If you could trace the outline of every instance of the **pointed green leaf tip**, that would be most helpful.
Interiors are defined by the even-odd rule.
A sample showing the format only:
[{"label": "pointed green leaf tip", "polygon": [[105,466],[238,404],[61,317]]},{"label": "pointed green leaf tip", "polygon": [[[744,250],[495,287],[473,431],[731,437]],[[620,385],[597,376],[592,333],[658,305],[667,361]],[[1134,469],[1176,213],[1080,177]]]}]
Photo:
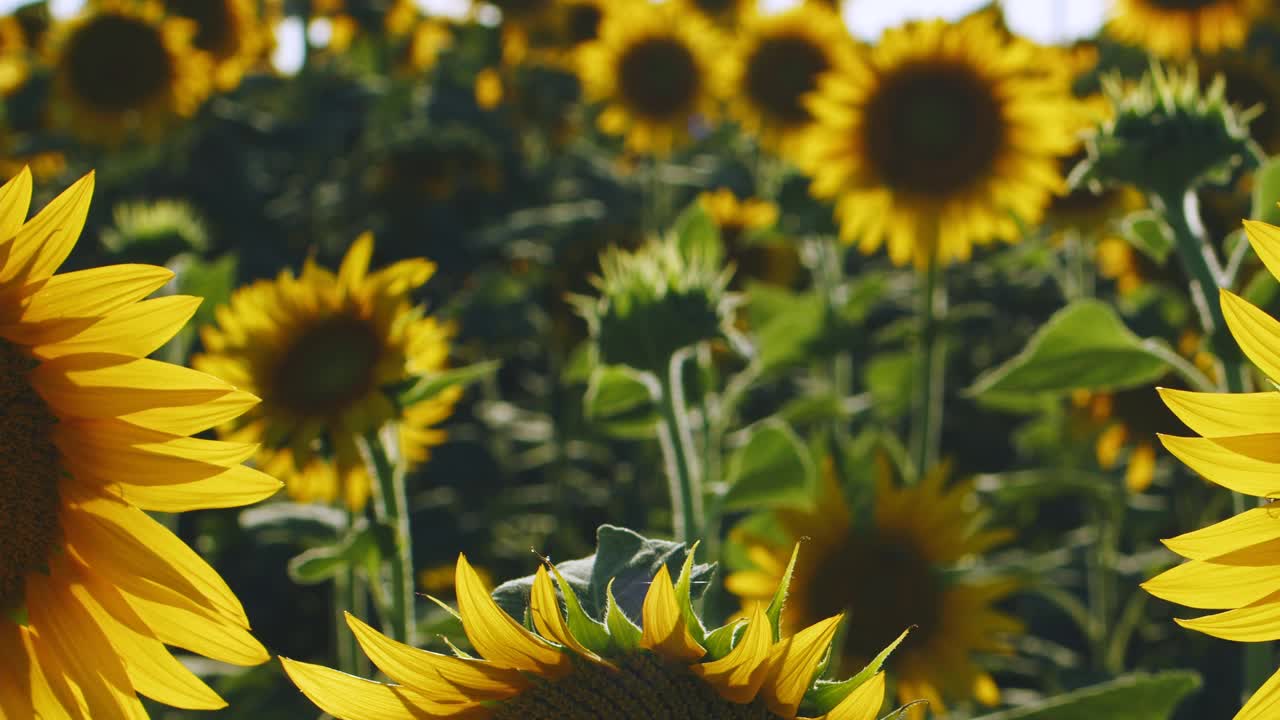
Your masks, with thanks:
[{"label": "pointed green leaf tip", "polygon": [[856,675],[844,681],[831,683],[820,683],[809,691],[805,697],[806,706],[810,706],[818,713],[828,713],[856,689],[879,672],[891,653],[900,645],[910,632],[911,627],[902,632],[898,638],[885,648]]},{"label": "pointed green leaf tip", "polygon": [[412,379],[394,388],[395,399],[399,407],[407,407],[430,399],[451,388],[460,386],[464,387],[495,373],[501,365],[500,361],[491,360]]},{"label": "pointed green leaf tip", "polygon": [[773,631],[773,641],[776,643],[781,641],[781,614],[787,598],[790,584],[799,553],[800,544],[796,543],[784,574],[781,579],[770,604],[766,611],[766,615],[771,623]]},{"label": "pointed green leaf tip", "polygon": [[688,551],[679,576],[675,585],[676,598],[688,630],[695,640],[701,645],[706,640],[706,631],[692,606],[691,588],[692,572],[695,557],[700,541],[695,541]]},{"label": "pointed green leaf tip", "polygon": [[547,566],[553,574],[564,598],[568,625],[574,637],[586,647],[599,654],[607,651],[610,643],[610,633],[606,626],[589,617],[584,610],[571,584],[567,581],[554,564],[547,562]]},{"label": "pointed green leaf tip", "polygon": [[613,649],[622,652],[638,649],[642,634],[641,630],[623,613],[616,600],[613,593],[613,580],[610,580],[606,590],[607,604],[605,615],[605,623],[610,635],[610,644]]}]

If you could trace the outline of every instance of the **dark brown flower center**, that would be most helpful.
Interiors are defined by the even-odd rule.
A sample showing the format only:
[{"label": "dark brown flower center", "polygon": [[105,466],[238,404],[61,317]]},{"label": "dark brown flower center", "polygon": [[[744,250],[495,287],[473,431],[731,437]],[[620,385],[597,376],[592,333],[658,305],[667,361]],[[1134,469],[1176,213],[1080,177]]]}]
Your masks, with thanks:
[{"label": "dark brown flower center", "polygon": [[855,662],[868,662],[909,627],[916,626],[904,642],[903,647],[925,646],[936,631],[943,615],[943,584],[932,566],[911,538],[889,534],[851,536],[848,542],[819,560],[810,583],[814,586],[806,592],[805,622],[811,622],[847,611],[850,618],[844,640],[844,657]]},{"label": "dark brown flower center", "polygon": [[783,126],[798,126],[809,122],[811,116],[802,103],[803,96],[814,89],[819,75],[830,67],[830,62],[825,52],[810,39],[801,35],[781,35],[763,39],[747,60],[744,81],[746,93],[757,108],[766,114],[768,122]]},{"label": "dark brown flower center", "polygon": [[0,611],[11,610],[24,604],[25,576],[44,568],[60,536],[58,520],[59,501],[58,484],[63,473],[58,450],[51,435],[57,419],[29,382],[29,373],[38,364],[20,348],[0,339],[0,446],[4,446],[4,461],[0,463]]},{"label": "dark brown flower center", "polygon": [[112,13],[104,13],[89,20],[68,38],[63,64],[75,96],[83,102],[105,112],[125,112],[137,109],[166,92],[172,80],[173,67],[159,28],[139,19]]},{"label": "dark brown flower center", "polygon": [[1199,10],[1220,3],[1222,0],[1148,0],[1150,4],[1162,9],[1169,10]]},{"label": "dark brown flower center", "polygon": [[505,19],[513,19],[517,20],[530,18],[544,12],[552,6],[552,0],[491,0],[492,4],[496,6],[502,13]]},{"label": "dark brown flower center", "polygon": [[578,3],[569,7],[567,11],[566,28],[566,38],[571,47],[597,39],[599,35],[599,28],[604,15],[600,7],[593,3]]},{"label": "dark brown flower center", "polygon": [[198,48],[209,52],[220,58],[229,57],[237,51],[238,45],[233,28],[234,20],[230,4],[231,0],[165,0],[165,5],[169,12],[193,20],[198,28],[193,43]]},{"label": "dark brown flower center", "polygon": [[737,9],[739,0],[695,0],[694,5],[704,13],[713,17],[722,15]]},{"label": "dark brown flower center", "polygon": [[381,353],[381,340],[369,320],[349,314],[336,314],[314,322],[300,332],[278,360],[270,386],[262,389],[265,397],[298,414],[310,416],[332,416],[343,412],[355,401],[374,388],[376,367]]},{"label": "dark brown flower center", "polygon": [[782,720],[757,700],[747,704],[731,703],[723,698],[707,683],[691,673],[687,667],[670,663],[648,652],[642,651],[613,660],[617,670],[584,661],[564,678],[540,684],[493,708],[493,720],[666,720],[701,719],[730,720]]},{"label": "dark brown flower center", "polygon": [[965,66],[922,63],[902,67],[883,77],[865,108],[863,146],[873,166],[887,185],[900,192],[928,196],[945,196],[966,190],[992,170],[1005,141],[1005,127],[1000,101],[989,84]]},{"label": "dark brown flower center", "polygon": [[635,42],[622,53],[618,69],[618,88],[623,101],[632,112],[645,118],[661,121],[673,120],[691,111],[702,81],[696,60],[691,50],[677,38],[662,35],[648,37]]}]

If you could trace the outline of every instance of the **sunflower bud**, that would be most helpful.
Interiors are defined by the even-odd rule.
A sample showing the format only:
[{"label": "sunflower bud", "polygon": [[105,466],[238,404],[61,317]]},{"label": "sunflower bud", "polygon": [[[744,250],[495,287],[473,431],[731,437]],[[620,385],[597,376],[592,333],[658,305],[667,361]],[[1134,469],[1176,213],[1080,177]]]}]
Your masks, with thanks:
[{"label": "sunflower bud", "polygon": [[124,203],[113,208],[113,226],[104,231],[101,238],[103,246],[121,261],[163,263],[184,252],[203,251],[208,247],[206,228],[194,209],[185,202],[170,200],[160,200],[152,202]]},{"label": "sunflower bud", "polygon": [[745,339],[733,329],[731,321],[739,297],[725,291],[733,271],[721,267],[712,253],[683,252],[674,239],[650,243],[634,252],[609,247],[601,256],[601,275],[592,280],[600,294],[598,298],[580,297],[574,299],[580,314],[587,320],[601,364],[622,364],[662,376],[667,372],[671,357],[679,350],[701,342],[722,339],[744,354],[747,347]]},{"label": "sunflower bud", "polygon": [[1114,108],[1113,118],[1098,127],[1086,143],[1088,157],[1075,168],[1070,178],[1072,186],[1133,184],[1147,192],[1169,198],[1180,198],[1186,191],[1210,184],[1224,185],[1238,168],[1256,163],[1262,152],[1249,135],[1247,124],[1256,114],[1255,110],[1240,111],[1225,100],[1225,82],[1220,75],[1202,91],[1195,66],[1181,72],[1155,65],[1136,84],[1126,85],[1116,75],[1104,79],[1104,89]]}]

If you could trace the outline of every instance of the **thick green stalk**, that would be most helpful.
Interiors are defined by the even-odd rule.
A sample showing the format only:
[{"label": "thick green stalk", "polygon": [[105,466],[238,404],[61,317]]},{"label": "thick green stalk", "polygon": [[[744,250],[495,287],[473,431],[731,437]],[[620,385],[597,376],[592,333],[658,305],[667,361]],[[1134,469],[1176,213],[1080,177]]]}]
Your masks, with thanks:
[{"label": "thick green stalk", "polygon": [[390,567],[390,617],[383,620],[389,635],[396,640],[413,645],[416,626],[414,601],[412,541],[404,470],[390,455],[378,431],[365,433],[364,443],[369,469],[377,483],[379,504],[377,511],[379,521],[392,531],[394,550],[387,560]]},{"label": "thick green stalk", "polygon": [[688,543],[701,538],[703,518],[701,481],[697,460],[697,453],[687,415],[684,398],[682,374],[686,352],[680,351],[671,358],[667,375],[660,379],[660,401],[662,420],[659,430],[659,438],[670,486],[675,539]]},{"label": "thick green stalk", "polygon": [[349,565],[333,578],[334,620],[334,636],[337,654],[338,669],[349,674],[358,674],[357,659],[361,656],[354,635],[347,625],[345,614],[349,612],[355,614],[355,596],[357,584],[356,571],[353,566]]},{"label": "thick green stalk", "polygon": [[936,260],[931,260],[923,275],[924,285],[920,293],[919,317],[921,328],[917,357],[917,382],[911,441],[911,450],[915,474],[913,482],[924,475],[936,464],[940,451],[943,413],[946,346],[939,327],[947,308],[947,295],[943,271]]}]

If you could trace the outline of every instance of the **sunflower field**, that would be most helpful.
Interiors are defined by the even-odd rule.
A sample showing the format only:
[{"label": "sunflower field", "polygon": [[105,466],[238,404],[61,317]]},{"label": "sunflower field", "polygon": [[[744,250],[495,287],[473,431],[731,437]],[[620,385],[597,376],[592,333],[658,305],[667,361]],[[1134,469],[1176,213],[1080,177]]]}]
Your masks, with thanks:
[{"label": "sunflower field", "polygon": [[1023,36],[1007,22],[1016,0],[863,32],[849,7],[880,0],[460,0],[452,14],[413,0],[14,0],[0,17],[0,720],[193,720],[197,718],[393,720],[1280,720],[1280,274],[1280,4],[1266,0],[1106,0],[1106,20],[1090,36],[1054,44]]}]

